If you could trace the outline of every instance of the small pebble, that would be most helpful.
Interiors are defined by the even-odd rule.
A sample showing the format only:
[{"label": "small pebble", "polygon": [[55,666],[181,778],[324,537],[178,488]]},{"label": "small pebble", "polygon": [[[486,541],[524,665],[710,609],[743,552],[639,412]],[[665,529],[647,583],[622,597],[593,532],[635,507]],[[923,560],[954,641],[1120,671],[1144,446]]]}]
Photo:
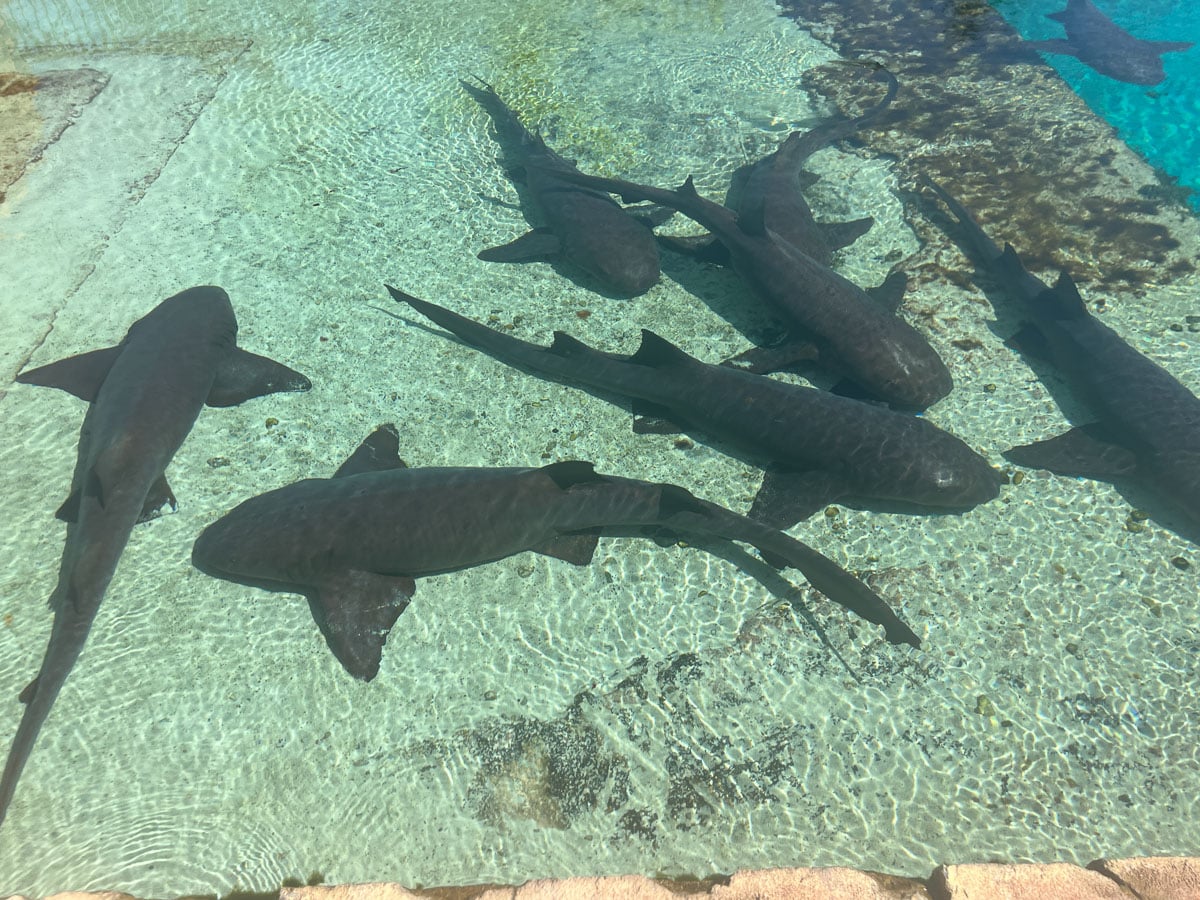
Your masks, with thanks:
[{"label": "small pebble", "polygon": [[983,390],[987,393],[995,393],[997,389],[997,385],[993,383],[985,384]]},{"label": "small pebble", "polygon": [[1187,571],[1190,567],[1190,562],[1185,558],[1181,556],[1177,556],[1172,558],[1171,562],[1173,566],[1182,571]]},{"label": "small pebble", "polygon": [[232,464],[228,458],[221,456],[216,456],[208,459],[207,462],[210,467],[215,468],[227,467]]},{"label": "small pebble", "polygon": [[824,514],[827,518],[832,518],[837,517],[840,513],[839,509],[835,506],[830,506],[825,509]]},{"label": "small pebble", "polygon": [[273,428],[279,424],[279,420],[274,417],[268,417],[265,422],[266,428]]}]

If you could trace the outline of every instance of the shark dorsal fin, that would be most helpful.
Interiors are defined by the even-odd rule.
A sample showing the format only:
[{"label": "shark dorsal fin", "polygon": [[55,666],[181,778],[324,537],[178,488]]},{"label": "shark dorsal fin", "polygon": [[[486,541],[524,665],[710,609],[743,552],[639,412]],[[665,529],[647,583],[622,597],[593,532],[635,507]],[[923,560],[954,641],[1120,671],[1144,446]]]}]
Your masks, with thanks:
[{"label": "shark dorsal fin", "polygon": [[553,340],[548,350],[558,356],[567,357],[584,353],[592,352],[592,348],[569,334],[556,330],[553,334]]},{"label": "shark dorsal fin", "polygon": [[704,514],[706,511],[704,503],[697,498],[686,489],[674,484],[660,483],[659,519],[663,521],[668,521],[674,516],[681,513]]},{"label": "shark dorsal fin", "polygon": [[1089,315],[1086,306],[1072,278],[1067,272],[1063,270],[1053,288],[1049,288],[1038,295],[1037,302],[1045,308],[1053,318],[1064,320],[1081,318]]},{"label": "shark dorsal fin", "polygon": [[333,477],[342,477],[369,472],[384,471],[407,467],[405,462],[398,457],[398,432],[394,424],[388,423],[380,426],[366,438],[354,452],[339,468]]},{"label": "shark dorsal fin", "polygon": [[641,329],[641,343],[638,349],[628,360],[632,363],[654,368],[675,364],[695,362],[694,358],[666,339],[647,329]]},{"label": "shark dorsal fin", "polygon": [[683,184],[676,189],[677,193],[689,198],[698,198],[699,196],[694,184],[693,176],[689,175]]},{"label": "shark dorsal fin", "polygon": [[544,466],[541,471],[547,475],[560,489],[565,490],[577,484],[600,483],[607,480],[601,475],[595,472],[593,463],[586,461],[564,461]]}]

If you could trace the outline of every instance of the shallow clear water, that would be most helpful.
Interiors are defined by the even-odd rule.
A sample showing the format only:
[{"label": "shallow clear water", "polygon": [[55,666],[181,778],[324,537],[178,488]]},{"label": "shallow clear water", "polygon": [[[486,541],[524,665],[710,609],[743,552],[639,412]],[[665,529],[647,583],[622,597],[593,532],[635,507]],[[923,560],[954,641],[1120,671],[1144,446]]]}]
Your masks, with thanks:
[{"label": "shallow clear water", "polygon": [[[423,581],[389,638],[380,675],[368,685],[351,680],[327,650],[303,599],[214,581],[189,567],[190,545],[202,528],[245,497],[304,477],[329,475],[377,423],[395,421],[409,465],[534,465],[576,457],[605,472],[677,483],[736,510],[747,510],[761,471],[702,442],[631,434],[625,407],[506,367],[427,328],[388,299],[383,280],[542,344],[559,328],[604,349],[629,351],[647,326],[709,361],[724,358],[772,331],[732,275],[667,257],[663,282],[636,300],[607,300],[545,266],[480,263],[474,253],[526,230],[483,114],[456,79],[477,72],[582,167],[669,185],[694,172],[700,191],[721,197],[730,171],[831,110],[800,88],[800,73],[835,59],[834,51],[758,0],[656,4],[631,2],[559,9],[517,2],[396,4],[130,3],[10,2],[0,10],[2,69],[42,72],[92,66],[110,79],[0,203],[0,271],[4,272],[0,572],[0,746],[7,747],[21,711],[15,698],[42,660],[64,527],[52,518],[69,485],[84,404],[64,393],[10,383],[20,369],[112,343],[161,299],[191,284],[222,284],[238,311],[240,345],[306,372],[315,389],[204,412],[168,471],[180,509],[135,530],[85,649],[37,743],[0,836],[0,893],[108,887],[149,895],[268,889],[288,877],[446,884],[621,871],[702,875],[752,866],[845,864],[921,875],[949,859],[1073,859],[1200,849],[1196,547],[1152,520],[1130,531],[1130,501],[1107,484],[1030,472],[996,501],[963,516],[912,516],[841,508],[792,532],[868,578],[924,638],[922,651],[892,647],[785,571],[789,581],[688,548],[608,538],[585,569],[530,554]],[[958,389],[927,414],[1001,465],[1001,449],[1062,431],[1065,419],[1038,377],[989,326],[1014,316],[966,282],[972,268],[913,202],[910,166],[924,156],[826,150],[812,159],[819,218],[877,217],[877,225],[838,260],[843,274],[873,285],[899,260],[920,277],[904,308],[951,365]],[[1106,293],[1105,322],[1195,390],[1200,388],[1196,275],[1127,259],[1143,280]],[[1083,116],[1061,84],[1048,82],[1010,133]],[[1114,203],[1151,178],[1133,154],[1117,151]],[[984,216],[994,234],[1022,243],[1005,225],[1033,196],[1000,197]],[[1164,211],[1179,257],[1196,259],[1195,219]],[[945,120],[942,149],[980,140]],[[970,78],[953,86],[988,103],[987,87]],[[46,130],[60,112],[26,110]],[[1080,258],[1084,273],[1112,263]]]}]

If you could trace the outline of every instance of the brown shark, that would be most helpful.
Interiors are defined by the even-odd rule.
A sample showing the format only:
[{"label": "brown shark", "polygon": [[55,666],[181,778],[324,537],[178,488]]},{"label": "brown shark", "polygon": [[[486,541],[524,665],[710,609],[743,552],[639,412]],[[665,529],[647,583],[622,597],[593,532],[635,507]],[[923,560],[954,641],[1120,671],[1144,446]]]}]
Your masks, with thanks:
[{"label": "brown shark", "polygon": [[217,286],[191,288],[165,300],[131,327],[120,345],[75,356],[19,375],[18,382],[61,388],[90,403],[82,428],[71,494],[57,514],[69,522],[58,582],[50,601],[55,614],[50,639],[38,676],[19,695],[25,707],[0,782],[0,823],[6,815],[19,778],[43,723],[78,657],[135,524],[154,515],[164,503],[176,503],[163,473],[205,404],[226,407],[270,392],[308,390],[311,383],[302,375],[278,363],[236,347],[237,322],[227,294]]},{"label": "brown shark", "polygon": [[539,468],[406,468],[396,455],[397,437],[393,426],[381,426],[332,479],[308,479],[250,498],[204,530],[193,546],[192,563],[207,574],[244,584],[305,595],[334,655],[353,676],[369,681],[377,674],[388,633],[413,596],[416,578],[464,569],[530,550],[582,566],[591,561],[599,535],[639,529],[744,542],[756,547],[773,566],[798,568],[818,591],[867,620],[883,627],[887,641],[919,646],[919,639],[869,587],[820,553],[781,532],[696,497],[682,487],[598,474],[590,462],[566,461]]},{"label": "brown shark", "polygon": [[651,331],[643,330],[641,347],[631,357],[600,352],[559,331],[550,348],[530,344],[387,285],[390,293],[467,343],[515,366],[619,394],[650,405],[654,414],[702,432],[771,465],[749,515],[754,519],[784,529],[843,496],[865,501],[893,501],[941,510],[970,508],[998,496],[1001,473],[959,439],[923,419],[873,404],[725,366],[705,364]]},{"label": "brown shark", "polygon": [[559,177],[562,172],[576,170],[575,164],[551,150],[540,136],[529,131],[491,86],[481,81],[478,86],[464,81],[461,85],[488,111],[506,153],[505,160],[513,174],[523,180],[534,216],[545,223],[508,244],[481,251],[478,256],[481,260],[513,262],[562,259],[593,277],[608,292],[628,297],[644,293],[660,279],[658,248],[651,227],[653,222],[625,211],[606,193],[580,187]]}]

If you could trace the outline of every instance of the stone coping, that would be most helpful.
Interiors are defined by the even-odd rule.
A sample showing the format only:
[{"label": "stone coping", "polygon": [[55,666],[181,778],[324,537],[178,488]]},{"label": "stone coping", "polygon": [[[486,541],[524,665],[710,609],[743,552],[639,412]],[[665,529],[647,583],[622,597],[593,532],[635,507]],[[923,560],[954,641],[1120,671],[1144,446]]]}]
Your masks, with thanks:
[{"label": "stone coping", "polygon": [[[715,900],[742,900],[748,898],[787,898],[793,900],[1022,900],[1029,898],[1052,900],[1118,900],[1200,900],[1200,857],[1145,857],[1095,860],[1084,867],[1066,863],[1024,864],[957,864],[940,866],[925,880],[845,868],[784,868],[740,871],[735,874],[688,881],[650,878],[639,875],[625,875],[536,880],[519,885],[480,885],[410,889],[394,883],[375,883],[284,887],[278,892],[230,895],[225,900],[481,900],[590,900],[613,897],[634,900],[675,900],[682,897],[711,897]],[[44,900],[137,900],[132,895],[118,892],[66,892],[51,895]],[[27,900],[15,895],[8,900]]]}]

